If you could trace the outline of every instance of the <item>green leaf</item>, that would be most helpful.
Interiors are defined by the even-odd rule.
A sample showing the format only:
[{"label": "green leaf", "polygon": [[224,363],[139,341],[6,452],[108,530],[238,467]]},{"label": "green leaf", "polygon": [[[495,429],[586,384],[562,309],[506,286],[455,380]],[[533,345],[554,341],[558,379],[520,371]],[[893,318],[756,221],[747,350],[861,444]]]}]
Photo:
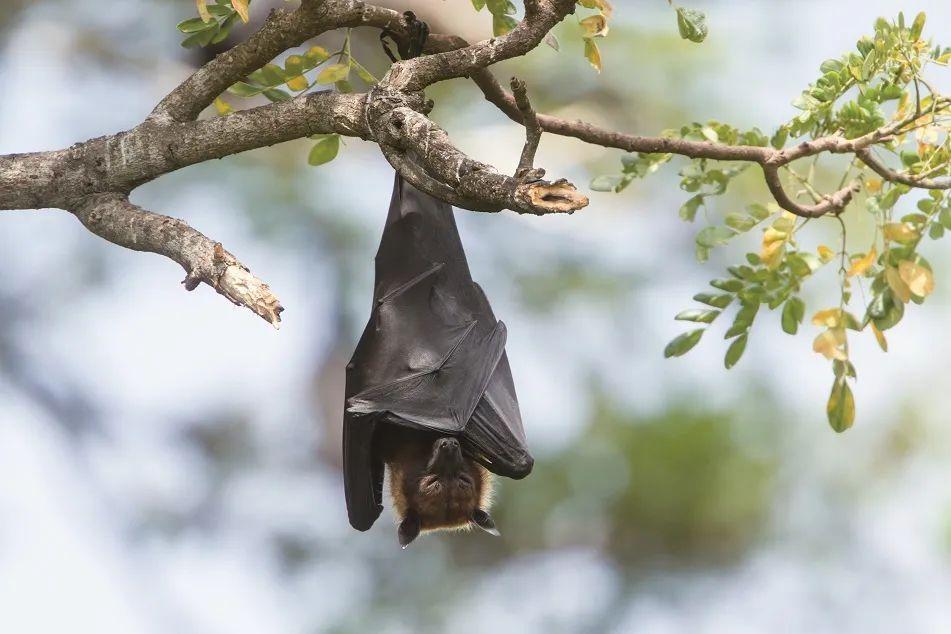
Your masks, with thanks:
[{"label": "green leaf", "polygon": [[194,33],[217,27],[217,21],[205,22],[200,18],[192,18],[180,22],[177,26],[178,30],[184,33]]},{"label": "green leaf", "polygon": [[622,180],[620,177],[607,175],[602,175],[595,178],[591,181],[590,188],[595,191],[604,192],[614,192]]},{"label": "green leaf", "polygon": [[330,135],[319,141],[313,146],[308,156],[308,163],[313,166],[318,166],[332,161],[337,155],[339,151],[340,139],[339,135]]},{"label": "green leaf", "polygon": [[245,82],[241,82],[239,81],[228,88],[228,92],[240,97],[249,97],[257,95],[261,93],[263,89],[251,85]]},{"label": "green leaf", "polygon": [[676,8],[678,29],[682,38],[697,43],[703,42],[706,37],[708,32],[705,20],[705,15],[700,11],[680,7]]},{"label": "green leaf", "polygon": [[751,326],[760,307],[760,303],[745,303],[737,313],[733,325],[724,337],[729,338],[748,330]]},{"label": "green leaf", "polygon": [[238,13],[232,13],[231,16],[226,19],[222,22],[219,30],[210,43],[213,44],[217,44],[225,40],[230,34],[232,28],[238,17]]},{"label": "green leaf", "polygon": [[770,144],[776,149],[781,149],[785,144],[788,138],[788,130],[785,128],[780,128],[773,136],[770,140]]},{"label": "green leaf", "polygon": [[216,22],[212,22],[213,28],[211,28],[194,33],[181,42],[181,46],[185,48],[202,47],[207,46],[214,39],[218,32],[219,26]]},{"label": "green leaf", "polygon": [[748,338],[748,334],[744,334],[735,339],[728,349],[725,356],[724,363],[727,370],[731,369],[741,358],[745,350]]},{"label": "green leaf", "polygon": [[939,220],[942,225],[947,229],[951,230],[951,206],[943,207],[939,215]]},{"label": "green leaf", "polygon": [[793,297],[785,302],[781,317],[781,322],[783,331],[791,335],[795,335],[804,318],[805,312],[805,304],[799,297]]},{"label": "green leaf", "polygon": [[270,62],[260,69],[260,76],[263,78],[264,84],[270,87],[274,87],[279,86],[285,82],[288,76],[281,67]]},{"label": "green leaf", "polygon": [[726,225],[740,232],[745,232],[756,226],[757,220],[747,215],[739,213],[734,212],[727,214],[725,221]]},{"label": "green leaf", "polygon": [[716,308],[722,309],[728,307],[735,297],[730,294],[717,294],[699,293],[693,296],[694,300]]},{"label": "green leaf", "polygon": [[737,279],[720,279],[716,280],[712,280],[709,284],[713,287],[727,292],[734,293],[740,291],[744,286],[742,281]]},{"label": "green leaf", "polygon": [[493,35],[497,37],[505,35],[514,29],[518,23],[514,18],[509,15],[497,14],[493,14]]},{"label": "green leaf", "polygon": [[488,6],[490,12],[495,15],[510,15],[516,13],[516,8],[514,4],[511,0],[487,0],[485,4]]},{"label": "green leaf", "polygon": [[704,332],[703,327],[680,335],[674,339],[665,347],[664,354],[665,358],[678,357],[686,353],[694,347],[700,340]]},{"label": "green leaf", "polygon": [[930,225],[929,231],[929,235],[931,239],[936,240],[942,238],[945,232],[945,228],[941,223],[935,222]]},{"label": "green leaf", "polygon": [[291,100],[292,96],[285,91],[280,89],[268,89],[263,91],[264,96],[273,102],[279,102]]},{"label": "green leaf", "polygon": [[285,61],[285,74],[292,77],[300,75],[307,70],[305,67],[305,58],[299,55],[289,55]]},{"label": "green leaf", "polygon": [[472,4],[476,11],[480,11],[484,8],[486,4],[486,0],[471,0]]},{"label": "green leaf", "polygon": [[689,321],[697,323],[712,323],[720,313],[720,310],[690,309],[681,312],[676,315],[674,320],[685,321]]},{"label": "green leaf", "polygon": [[758,221],[762,221],[769,217],[772,213],[766,206],[757,203],[747,206],[747,213]]},{"label": "green leaf", "polygon": [[726,244],[730,239],[736,235],[735,231],[723,226],[708,226],[703,229],[696,235],[696,244],[709,248],[720,246]]},{"label": "green leaf", "polygon": [[322,70],[317,77],[316,82],[320,84],[329,84],[344,80],[349,76],[350,68],[349,64],[338,63],[329,65]]},{"label": "green leaf", "polygon": [[692,197],[680,207],[679,214],[680,218],[686,221],[691,222],[695,219],[699,206],[703,203],[704,197],[699,194]]},{"label": "green leaf", "polygon": [[224,6],[220,4],[212,4],[207,6],[209,13],[216,17],[227,17],[233,15],[237,15],[235,11],[229,6]]},{"label": "green leaf", "polygon": [[833,430],[840,434],[853,426],[855,415],[855,407],[854,396],[844,376],[836,379],[833,385],[827,405],[827,413],[829,422]]},{"label": "green leaf", "polygon": [[917,15],[912,25],[911,30],[911,36],[913,40],[919,39],[922,33],[926,20],[926,15],[923,11],[917,14]]}]

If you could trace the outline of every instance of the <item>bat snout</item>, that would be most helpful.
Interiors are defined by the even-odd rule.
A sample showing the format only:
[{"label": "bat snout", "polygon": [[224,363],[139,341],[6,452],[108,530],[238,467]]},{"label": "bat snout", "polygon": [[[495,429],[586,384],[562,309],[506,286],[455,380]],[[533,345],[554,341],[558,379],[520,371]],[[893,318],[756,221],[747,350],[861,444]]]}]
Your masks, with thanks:
[{"label": "bat snout", "polygon": [[448,437],[438,439],[435,443],[436,449],[440,451],[448,451],[461,450],[461,449],[458,439]]},{"label": "bat snout", "polygon": [[451,475],[457,473],[463,467],[463,456],[460,442],[456,438],[448,437],[444,437],[436,440],[433,444],[433,450],[430,465],[432,471],[445,475]]}]

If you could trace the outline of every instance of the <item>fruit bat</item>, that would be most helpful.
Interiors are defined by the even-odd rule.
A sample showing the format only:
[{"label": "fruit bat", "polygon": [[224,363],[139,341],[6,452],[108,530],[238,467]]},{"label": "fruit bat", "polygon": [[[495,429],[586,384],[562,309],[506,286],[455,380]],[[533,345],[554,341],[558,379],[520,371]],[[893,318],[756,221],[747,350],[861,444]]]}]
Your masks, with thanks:
[{"label": "fruit bat", "polygon": [[510,367],[505,353],[506,327],[497,320],[482,289],[472,279],[450,205],[414,188],[397,174],[382,239],[375,260],[375,283],[371,315],[347,369],[343,438],[345,489],[350,524],[359,531],[369,530],[382,511],[384,471],[389,468],[391,494],[400,523],[399,538],[404,547],[421,531],[474,525],[497,534],[487,508],[490,473],[517,479],[527,476],[534,464],[526,444]]}]

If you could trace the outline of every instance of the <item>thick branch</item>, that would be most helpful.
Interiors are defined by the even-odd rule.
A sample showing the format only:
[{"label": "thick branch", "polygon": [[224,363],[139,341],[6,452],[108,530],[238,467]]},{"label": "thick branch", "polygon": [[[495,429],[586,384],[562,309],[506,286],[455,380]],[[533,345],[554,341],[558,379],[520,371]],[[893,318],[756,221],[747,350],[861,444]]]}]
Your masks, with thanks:
[{"label": "thick branch", "polygon": [[131,203],[125,195],[105,193],[85,197],[70,208],[87,229],[110,242],[129,249],[160,254],[180,264],[188,274],[183,282],[187,290],[193,290],[203,281],[237,305],[245,306],[278,328],[283,307],[267,285],[257,278],[218,242],[213,241],[180,220],[147,211]]},{"label": "thick branch", "polygon": [[[446,194],[444,187],[437,191],[420,176],[419,169],[423,168],[428,176],[453,190],[451,202],[463,207],[480,211],[498,211],[506,208],[521,213],[540,215],[551,213],[570,213],[586,206],[589,200],[567,182],[548,183],[544,181],[525,182],[498,172],[493,167],[471,159],[453,145],[445,131],[424,115],[410,107],[405,99],[378,86],[371,92],[368,107],[368,117],[375,140],[383,146],[390,146],[386,156],[400,173],[415,185],[435,195]],[[405,156],[394,159],[393,150],[402,152]]]},{"label": "thick branch", "polygon": [[319,92],[209,120],[165,123],[147,121],[131,130],[77,144],[64,150],[0,156],[0,209],[21,209],[50,207],[67,208],[76,200],[94,193],[111,192],[129,193],[135,187],[166,173],[197,163],[314,134],[335,132],[350,136],[366,137],[369,133],[364,120],[365,95],[350,95],[331,92]]}]

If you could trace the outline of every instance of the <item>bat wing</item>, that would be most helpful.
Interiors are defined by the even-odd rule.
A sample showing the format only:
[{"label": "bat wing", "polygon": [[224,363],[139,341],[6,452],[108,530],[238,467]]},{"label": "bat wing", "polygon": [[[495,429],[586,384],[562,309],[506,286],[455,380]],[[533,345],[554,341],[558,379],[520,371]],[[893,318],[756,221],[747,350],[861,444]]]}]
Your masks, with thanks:
[{"label": "bat wing", "polygon": [[382,510],[383,465],[372,445],[378,425],[393,424],[458,436],[469,453],[493,472],[510,477],[522,477],[530,471],[533,462],[527,450],[511,373],[505,353],[506,329],[495,317],[482,290],[472,280],[450,206],[412,187],[397,176],[387,221],[376,260],[376,280],[372,314],[347,369],[347,397],[344,420],[344,470],[348,509],[352,526],[363,531],[370,527]]}]

